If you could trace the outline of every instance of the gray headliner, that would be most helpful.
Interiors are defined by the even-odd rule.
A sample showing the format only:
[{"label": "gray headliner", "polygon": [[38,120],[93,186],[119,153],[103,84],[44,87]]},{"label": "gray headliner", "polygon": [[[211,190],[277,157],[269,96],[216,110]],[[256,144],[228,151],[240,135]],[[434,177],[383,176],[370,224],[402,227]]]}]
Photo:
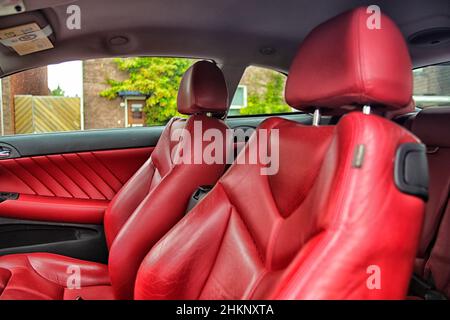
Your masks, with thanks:
[{"label": "gray headliner", "polygon": [[[55,36],[52,40],[56,44],[54,49],[20,57],[7,48],[0,46],[0,76],[35,67],[65,61],[100,57],[148,55],[163,56],[179,56],[214,59],[223,66],[229,83],[235,85],[247,65],[258,65],[270,67],[283,71],[287,70],[299,44],[311,29],[327,19],[348,9],[362,5],[376,4],[396,21],[406,38],[418,31],[433,27],[450,27],[450,0],[411,0],[407,1],[393,0],[341,0],[337,1],[321,0],[284,0],[280,1],[264,0],[131,0],[124,1],[115,0],[24,0],[28,9],[41,9],[42,17],[38,11],[0,18],[0,28],[29,21],[28,14],[44,24],[46,19],[53,27]],[[410,47],[411,56],[416,67],[450,60],[450,44],[431,47]],[[82,8],[82,30],[69,30],[65,27],[67,2],[74,2]],[[130,42],[124,46],[113,46],[109,44],[109,39],[114,36],[126,36]],[[258,51],[266,45],[277,49],[274,55],[263,55]]]}]

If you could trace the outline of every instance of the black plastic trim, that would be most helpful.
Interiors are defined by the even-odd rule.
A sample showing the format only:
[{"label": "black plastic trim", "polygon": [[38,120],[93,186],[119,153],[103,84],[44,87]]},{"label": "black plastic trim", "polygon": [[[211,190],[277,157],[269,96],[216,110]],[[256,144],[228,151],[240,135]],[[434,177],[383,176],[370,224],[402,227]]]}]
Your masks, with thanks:
[{"label": "black plastic trim", "polygon": [[0,218],[0,237],[2,241],[0,248],[0,256],[11,254],[39,252],[45,252],[57,254],[94,262],[106,263],[108,258],[108,253],[103,226],[101,225],[79,224],[64,223],[24,220],[20,219]]},{"label": "black plastic trim", "polygon": [[428,185],[429,181],[428,170],[428,163],[426,153],[426,145],[415,143],[404,143],[398,147],[396,154],[394,174],[395,182],[396,185],[399,190],[404,193],[416,196],[426,201],[428,200]]},{"label": "black plastic trim", "polygon": [[[285,119],[295,121],[302,124],[307,125],[311,125],[313,119],[312,115],[307,113],[294,112],[292,113],[283,114],[261,115],[232,116],[228,117],[225,121],[230,128],[234,128],[242,126],[254,127],[255,128],[261,124],[265,120],[269,118],[276,117],[284,118]],[[321,119],[321,124],[326,125],[330,124],[332,117],[330,116],[322,116]]]},{"label": "black plastic trim", "polygon": [[202,185],[204,186],[199,186],[195,192],[192,195],[190,199],[187,207],[186,212],[187,213],[193,209],[198,203],[201,200],[212,190],[213,186],[209,185]]},{"label": "black plastic trim", "polygon": [[0,192],[0,203],[7,200],[17,200],[19,197],[19,193],[9,192]]},{"label": "black plastic trim", "polygon": [[126,128],[103,130],[94,130],[67,132],[38,134],[7,136],[0,138],[0,145],[6,144],[16,149],[19,155],[23,157],[67,153],[92,151],[148,147],[156,145],[164,128],[163,126],[156,126],[154,127]]},{"label": "black plastic trim", "polygon": [[0,151],[8,151],[9,153],[9,155],[4,157],[1,157],[0,160],[7,159],[19,158],[21,156],[19,152],[12,146],[8,144],[0,142]]}]

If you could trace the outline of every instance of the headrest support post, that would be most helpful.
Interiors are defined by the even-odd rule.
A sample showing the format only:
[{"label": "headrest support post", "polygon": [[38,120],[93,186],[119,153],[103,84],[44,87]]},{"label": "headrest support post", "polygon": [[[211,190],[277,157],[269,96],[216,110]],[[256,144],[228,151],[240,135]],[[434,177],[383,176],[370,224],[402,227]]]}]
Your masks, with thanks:
[{"label": "headrest support post", "polygon": [[313,114],[313,126],[319,126],[321,117],[320,110],[318,107],[317,110],[316,108]]},{"label": "headrest support post", "polygon": [[371,106],[369,105],[364,105],[362,110],[363,114],[369,115],[371,112]]}]

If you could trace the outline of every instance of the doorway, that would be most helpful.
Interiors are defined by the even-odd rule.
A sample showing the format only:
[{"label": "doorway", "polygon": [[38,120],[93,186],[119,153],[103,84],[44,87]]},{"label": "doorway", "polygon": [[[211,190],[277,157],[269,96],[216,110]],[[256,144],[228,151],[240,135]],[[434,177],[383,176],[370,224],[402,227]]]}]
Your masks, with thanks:
[{"label": "doorway", "polygon": [[138,127],[145,126],[146,124],[146,116],[144,111],[145,103],[146,103],[145,99],[140,100],[136,100],[132,99],[134,100],[127,100],[128,127]]}]

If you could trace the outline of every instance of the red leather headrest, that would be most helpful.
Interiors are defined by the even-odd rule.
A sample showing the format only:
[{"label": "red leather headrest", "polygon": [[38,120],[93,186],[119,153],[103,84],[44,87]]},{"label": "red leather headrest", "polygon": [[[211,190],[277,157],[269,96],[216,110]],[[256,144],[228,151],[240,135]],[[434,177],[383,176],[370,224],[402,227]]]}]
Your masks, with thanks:
[{"label": "red leather headrest", "polygon": [[293,62],[290,70],[286,88],[286,99],[289,104],[296,109],[309,111],[319,107],[325,111],[332,109],[341,109],[333,111],[348,111],[348,106],[358,106],[367,105],[384,110],[393,110],[403,108],[409,104],[412,98],[412,65],[408,50],[402,34],[392,20],[382,13],[380,19],[380,29],[369,29],[368,20],[373,13],[367,13],[365,6],[342,14],[320,25],[309,34],[301,45],[298,53]]},{"label": "red leather headrest", "polygon": [[178,111],[183,114],[193,114],[209,112],[219,114],[223,114],[227,111],[228,105],[228,92],[226,83],[221,69],[211,62],[205,61],[198,61],[188,69],[182,79],[179,90],[177,102],[178,106]]}]

